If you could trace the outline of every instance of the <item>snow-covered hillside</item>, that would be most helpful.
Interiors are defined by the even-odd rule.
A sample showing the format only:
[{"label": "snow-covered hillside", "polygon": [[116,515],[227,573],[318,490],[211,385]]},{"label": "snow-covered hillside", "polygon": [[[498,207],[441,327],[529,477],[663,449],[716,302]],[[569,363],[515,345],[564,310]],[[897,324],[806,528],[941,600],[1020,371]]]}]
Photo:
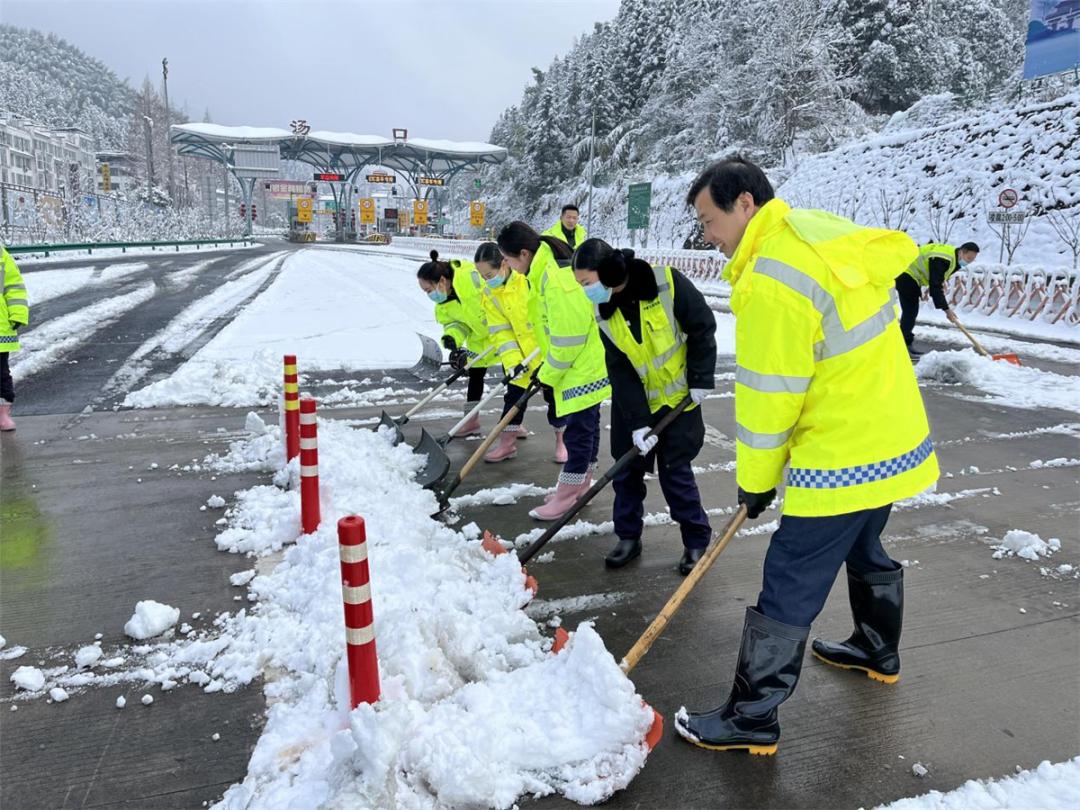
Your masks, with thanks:
[{"label": "snow-covered hillside", "polygon": [[[942,110],[943,99],[929,100],[895,116],[882,133],[818,155],[804,156],[791,174],[771,173],[780,195],[794,205],[830,209],[864,224],[902,228],[920,243],[935,239],[974,240],[984,248],[984,260],[997,261],[999,237],[986,220],[987,208],[997,208],[997,196],[1004,188],[1014,188],[1021,198],[1016,209],[1038,213],[1014,256],[1014,262],[1071,267],[1073,254],[1053,229],[1051,219],[1070,222],[1075,229],[1080,213],[1080,92],[1044,103],[1016,105],[967,115]],[[684,204],[686,192],[699,166],[679,173],[659,176],[628,175],[612,186],[594,191],[592,234],[622,245],[631,243],[626,226],[626,185],[651,180],[653,187],[648,246],[680,248],[693,229],[693,216]],[[573,200],[581,204],[583,219],[587,216],[587,183],[580,181],[542,198],[532,221],[545,227],[556,220],[562,203]],[[934,127],[911,127],[910,122],[925,123],[924,106],[933,102],[950,123]]]}]

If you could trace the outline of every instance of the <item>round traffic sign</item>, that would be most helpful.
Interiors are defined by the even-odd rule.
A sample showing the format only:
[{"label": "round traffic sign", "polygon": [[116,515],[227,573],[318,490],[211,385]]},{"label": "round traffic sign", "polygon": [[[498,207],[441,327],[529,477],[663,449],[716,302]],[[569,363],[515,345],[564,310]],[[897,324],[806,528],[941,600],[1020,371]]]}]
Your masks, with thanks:
[{"label": "round traffic sign", "polygon": [[366,198],[361,201],[361,207],[365,209],[371,209],[374,205],[374,200]]},{"label": "round traffic sign", "polygon": [[1001,207],[1008,209],[1014,207],[1018,201],[1018,194],[1014,189],[1006,188],[999,194],[998,201]]}]

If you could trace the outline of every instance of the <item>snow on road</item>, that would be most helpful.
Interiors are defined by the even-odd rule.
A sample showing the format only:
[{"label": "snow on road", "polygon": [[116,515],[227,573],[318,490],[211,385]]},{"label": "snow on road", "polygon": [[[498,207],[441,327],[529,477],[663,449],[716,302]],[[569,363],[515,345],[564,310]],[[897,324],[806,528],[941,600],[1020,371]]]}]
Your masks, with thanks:
[{"label": "snow on road", "polygon": [[21,340],[23,350],[15,354],[11,366],[12,376],[17,382],[57,363],[65,354],[88,340],[127,312],[151,299],[155,293],[155,285],[150,281],[123,295],[108,298],[64,316],[50,320],[22,335]]},{"label": "snow on road", "polygon": [[[244,780],[224,793],[220,808],[345,806],[382,807],[513,806],[520,798],[558,793],[581,803],[597,803],[627,785],[646,761],[644,737],[654,718],[590,625],[581,623],[559,655],[523,609],[532,597],[515,555],[492,556],[482,548],[475,523],[457,531],[428,516],[438,508],[435,497],[411,480],[421,461],[407,445],[391,446],[386,435],[327,420],[319,424],[323,522],[315,533],[299,536],[298,463],[284,467],[280,430],[252,416],[247,420],[248,436],[233,443],[226,455],[208,461],[215,470],[275,470],[274,485],[259,485],[238,494],[217,543],[222,550],[264,554],[285,547],[277,566],[256,565],[263,573],[247,579],[249,607],[217,617],[199,631],[182,625],[179,638],[169,628],[180,618],[170,608],[145,601],[138,605],[147,626],[127,629],[139,639],[164,631],[166,636],[123,646],[81,669],[48,665],[27,677],[19,699],[36,699],[59,687],[75,697],[86,688],[119,687],[131,695],[158,684],[152,696],[164,701],[179,682],[193,683],[208,692],[230,691],[263,675],[271,707]],[[382,699],[350,711],[336,520],[352,512],[365,518]]]},{"label": "snow on road", "polygon": [[198,404],[237,406],[267,404],[276,399],[283,354],[297,354],[301,373],[318,370],[359,370],[411,366],[420,358],[421,346],[417,331],[437,338],[442,333],[434,318],[433,306],[418,288],[415,278],[416,263],[410,260],[333,250],[307,249],[289,255],[274,283],[171,377],[129,395],[124,404],[133,407]]},{"label": "snow on road", "polygon": [[[280,254],[244,264],[255,269],[222,284],[207,295],[197,300],[178,315],[163,329],[144,342],[117,371],[105,386],[105,391],[128,391],[142,379],[149,370],[153,356],[177,354],[199,339],[202,333],[217,319],[233,311],[256,292],[267,280],[275,268]],[[196,266],[201,269],[207,262]],[[180,271],[185,274],[191,270]]]},{"label": "snow on road", "polygon": [[934,381],[947,384],[967,384],[985,391],[987,400],[1010,407],[1029,409],[1054,408],[1080,413],[1080,376],[1064,375],[1024,366],[1016,366],[1004,361],[996,361],[969,351],[933,351],[922,356],[915,368],[916,376],[922,381]]}]

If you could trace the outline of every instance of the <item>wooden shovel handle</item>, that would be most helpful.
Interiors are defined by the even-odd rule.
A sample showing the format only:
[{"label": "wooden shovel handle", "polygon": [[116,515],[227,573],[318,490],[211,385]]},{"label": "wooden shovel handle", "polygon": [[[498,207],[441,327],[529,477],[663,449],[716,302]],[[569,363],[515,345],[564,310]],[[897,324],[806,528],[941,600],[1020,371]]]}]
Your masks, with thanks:
[{"label": "wooden shovel handle", "polygon": [[620,664],[622,671],[627,674],[635,667],[648,651],[698,582],[705,574],[724,550],[747,517],[747,506],[741,505],[726,525],[721,536],[711,544],[706,554],[702,557],[649,626],[628,652]]},{"label": "wooden shovel handle", "polygon": [[974,346],[978,353],[985,357],[991,357],[990,353],[986,351],[971,333],[960,323],[956,320],[955,324]]},{"label": "wooden shovel handle", "polygon": [[530,385],[496,425],[472,455],[465,463],[459,472],[457,477],[459,481],[467,476],[494,442],[496,438],[509,424],[525,405],[530,397],[539,389],[539,383],[534,382]]}]

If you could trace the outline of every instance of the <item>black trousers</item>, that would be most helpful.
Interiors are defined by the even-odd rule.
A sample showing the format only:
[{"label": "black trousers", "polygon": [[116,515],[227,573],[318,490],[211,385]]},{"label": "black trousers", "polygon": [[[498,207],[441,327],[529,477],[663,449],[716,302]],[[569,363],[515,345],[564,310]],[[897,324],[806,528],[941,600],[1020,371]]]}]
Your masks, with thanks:
[{"label": "black trousers", "polygon": [[801,627],[809,626],[820,612],[843,564],[852,572],[858,574],[897,570],[900,566],[883,549],[880,538],[889,518],[892,504],[881,507],[834,516],[814,517],[782,516],[778,530],[772,536],[766,555],[763,570],[763,584],[756,607],[763,615],[784,623]]},{"label": "black trousers", "polygon": [[12,404],[15,400],[13,381],[10,371],[9,364],[9,352],[0,352],[0,398]]},{"label": "black trousers", "polygon": [[488,367],[474,367],[473,366],[468,372],[467,402],[478,402],[483,398],[484,390],[484,382]]},{"label": "black trousers", "polygon": [[900,328],[906,343],[910,348],[913,342],[913,332],[921,302],[921,287],[914,278],[905,272],[898,276],[895,283],[901,309]]}]

